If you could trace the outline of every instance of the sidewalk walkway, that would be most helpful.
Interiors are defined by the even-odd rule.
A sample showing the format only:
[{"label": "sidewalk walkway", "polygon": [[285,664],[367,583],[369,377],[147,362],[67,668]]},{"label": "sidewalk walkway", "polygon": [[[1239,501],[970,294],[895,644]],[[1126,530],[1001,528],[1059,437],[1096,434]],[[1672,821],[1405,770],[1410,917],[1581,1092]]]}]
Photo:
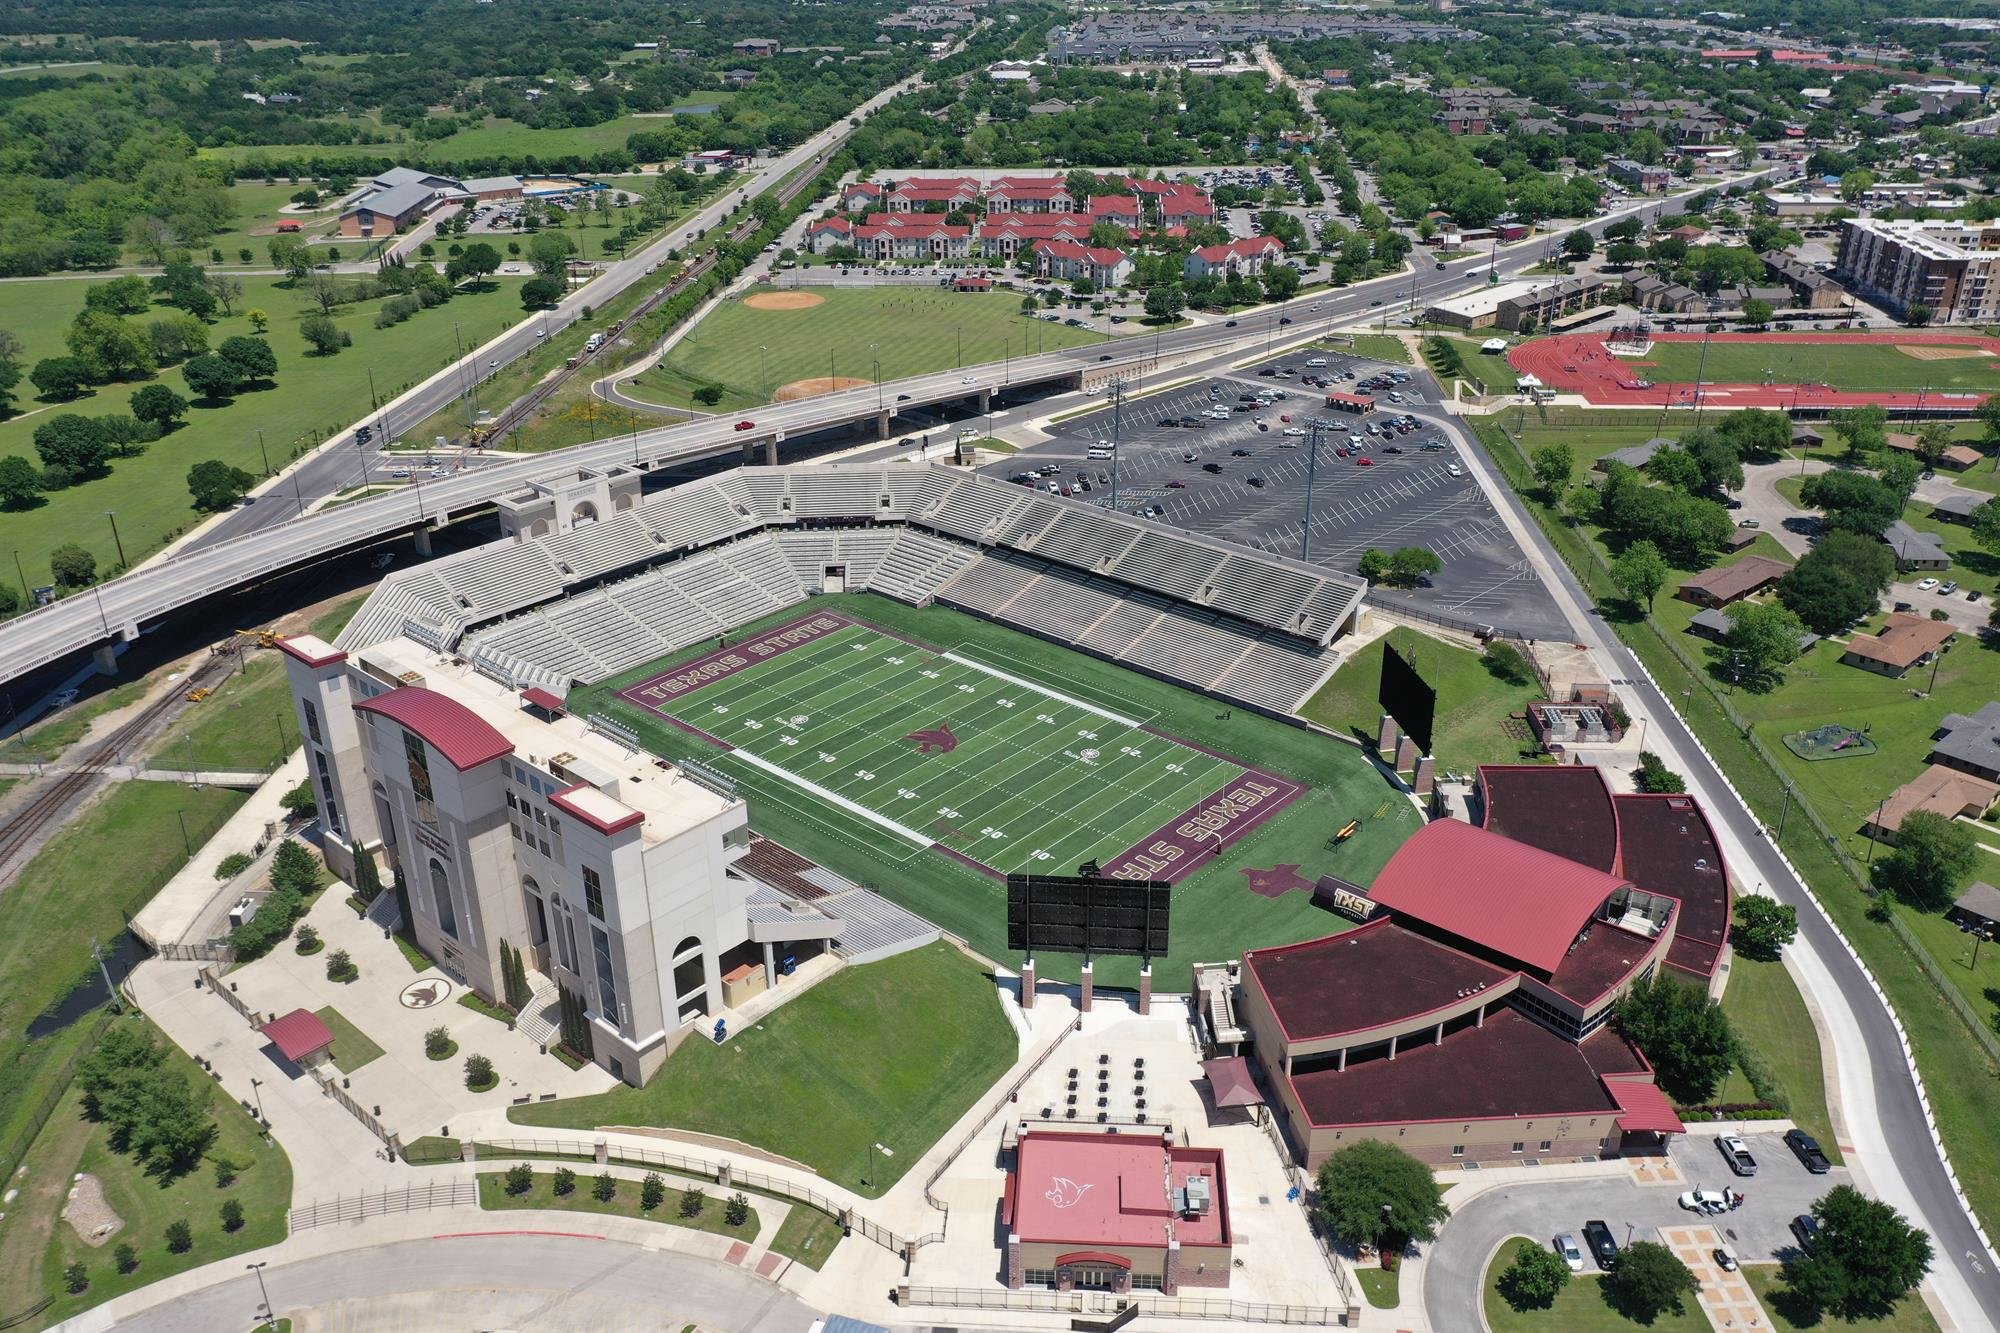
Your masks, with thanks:
[{"label": "sidewalk walkway", "polygon": [[260,779],[261,785],[176,875],[140,909],[131,923],[132,931],[156,950],[167,944],[183,941],[203,924],[216,900],[230,889],[215,878],[215,867],[227,856],[238,853],[251,855],[273,826],[282,827],[286,817],[281,798],[307,776],[303,749],[294,752],[274,773]]}]

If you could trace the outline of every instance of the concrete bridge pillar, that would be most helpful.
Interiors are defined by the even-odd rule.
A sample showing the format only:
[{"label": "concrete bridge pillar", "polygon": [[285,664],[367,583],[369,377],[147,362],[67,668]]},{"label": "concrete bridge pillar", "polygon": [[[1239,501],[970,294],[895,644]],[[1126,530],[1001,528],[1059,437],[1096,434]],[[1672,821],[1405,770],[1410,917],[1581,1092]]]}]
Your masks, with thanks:
[{"label": "concrete bridge pillar", "polygon": [[776,466],[779,462],[778,439],[773,436],[764,439],[764,463],[768,466]]},{"label": "concrete bridge pillar", "polygon": [[101,645],[93,651],[93,662],[99,672],[105,675],[116,675],[118,671],[116,647],[115,642]]},{"label": "concrete bridge pillar", "polygon": [[875,428],[878,440],[885,440],[889,438],[892,432],[891,427],[892,413],[884,409],[876,415]]},{"label": "concrete bridge pillar", "polygon": [[992,389],[980,389],[975,396],[977,411],[983,414],[990,410],[992,395]]},{"label": "concrete bridge pillar", "polygon": [[430,529],[427,525],[418,527],[413,534],[414,545],[416,554],[423,557],[428,557],[432,555],[432,546]]}]

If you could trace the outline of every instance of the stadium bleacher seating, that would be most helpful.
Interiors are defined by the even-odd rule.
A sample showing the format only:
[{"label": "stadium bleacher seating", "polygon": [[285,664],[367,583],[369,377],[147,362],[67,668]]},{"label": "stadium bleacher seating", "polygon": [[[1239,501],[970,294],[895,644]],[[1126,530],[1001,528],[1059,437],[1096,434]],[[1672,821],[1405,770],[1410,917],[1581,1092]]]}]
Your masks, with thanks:
[{"label": "stadium bleacher seating", "polygon": [[872,591],[920,606],[937,600],[1122,664],[1268,711],[1289,714],[1330,672],[1338,657],[1325,646],[1354,613],[1366,585],[1358,580],[937,464],[744,468],[663,490],[605,521],[539,537],[503,540],[390,575],[338,638],[344,647],[390,638],[411,621],[474,657],[490,675],[552,686],[595,681],[800,603],[824,588],[829,567],[844,569],[846,590]]}]

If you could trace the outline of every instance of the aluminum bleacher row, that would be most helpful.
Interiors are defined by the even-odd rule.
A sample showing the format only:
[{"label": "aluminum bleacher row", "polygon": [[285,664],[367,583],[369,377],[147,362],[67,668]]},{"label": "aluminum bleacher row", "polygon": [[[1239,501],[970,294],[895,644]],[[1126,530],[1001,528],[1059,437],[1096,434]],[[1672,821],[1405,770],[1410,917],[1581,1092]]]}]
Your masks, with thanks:
[{"label": "aluminum bleacher row", "polygon": [[1273,712],[1288,713],[1329,674],[1337,658],[1323,649],[1353,616],[1366,585],[1358,580],[938,465],[907,464],[855,469],[819,466],[747,468],[654,493],[605,520],[525,540],[506,539],[390,575],[339,637],[341,647],[363,646],[413,627],[471,655],[485,671],[526,684],[591,683],[831,590],[873,591],[918,605],[939,600],[1162,677]]}]

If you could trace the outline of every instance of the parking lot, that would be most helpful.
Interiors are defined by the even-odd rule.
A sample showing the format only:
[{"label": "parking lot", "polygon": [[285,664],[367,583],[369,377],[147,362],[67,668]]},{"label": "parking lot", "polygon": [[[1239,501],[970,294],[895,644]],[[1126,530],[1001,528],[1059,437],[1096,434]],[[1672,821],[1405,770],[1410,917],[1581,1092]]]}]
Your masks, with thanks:
[{"label": "parking lot", "polygon": [[[1379,606],[1405,606],[1475,627],[1488,625],[1524,637],[1561,637],[1563,621],[1532,568],[1463,464],[1449,434],[1422,418],[1407,431],[1390,431],[1388,419],[1435,408],[1436,385],[1424,371],[1387,366],[1331,350],[1303,350],[1126,403],[1119,432],[1116,507],[1246,545],[1297,558],[1305,528],[1308,472],[1312,480],[1312,529],[1305,550],[1310,561],[1353,573],[1366,549],[1424,546],[1444,563],[1426,585],[1407,592],[1382,589],[1370,595]],[[1056,467],[1037,484],[1068,485],[1079,498],[1110,506],[1112,463],[1087,457],[1091,444],[1112,439],[1114,413],[1108,408],[1052,426],[1055,439],[986,469],[1010,480],[1033,468]],[[1303,383],[1304,376],[1325,377],[1334,391],[1352,392],[1358,380],[1399,370],[1409,378],[1382,391],[1377,412],[1355,417],[1325,407],[1326,388]],[[1309,435],[1311,418],[1323,422],[1316,460]],[[1273,394],[1266,407],[1241,401],[1262,392]]]}]

